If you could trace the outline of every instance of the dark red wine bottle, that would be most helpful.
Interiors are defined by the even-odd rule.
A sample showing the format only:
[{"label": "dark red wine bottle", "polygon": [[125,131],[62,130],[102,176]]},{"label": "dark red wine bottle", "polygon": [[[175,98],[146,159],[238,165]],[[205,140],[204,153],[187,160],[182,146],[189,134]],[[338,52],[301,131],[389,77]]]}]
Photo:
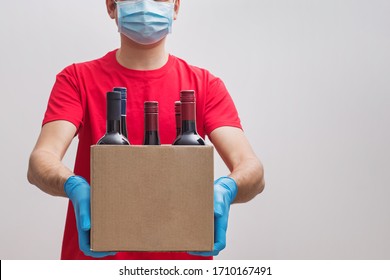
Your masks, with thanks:
[{"label": "dark red wine bottle", "polygon": [[181,131],[181,103],[180,101],[176,101],[175,104],[175,112],[176,128],[176,138],[180,135]]},{"label": "dark red wine bottle", "polygon": [[202,137],[198,135],[196,128],[196,107],[195,92],[192,90],[188,90],[184,91],[181,91],[180,95],[181,107],[181,132],[172,145],[205,145],[205,141]]},{"label": "dark red wine bottle", "polygon": [[143,145],[160,145],[159,129],[158,120],[158,102],[154,101],[148,101],[144,103],[144,140]]},{"label": "dark red wine bottle", "polygon": [[122,135],[120,131],[121,123],[121,92],[107,92],[107,111],[106,134],[98,141],[97,145],[128,145],[130,144],[127,139]]},{"label": "dark red wine bottle", "polygon": [[117,91],[121,93],[121,131],[122,135],[126,137],[128,139],[127,127],[127,123],[126,119],[127,111],[126,109],[127,105],[127,89],[124,87],[116,87],[112,90],[115,91]]}]

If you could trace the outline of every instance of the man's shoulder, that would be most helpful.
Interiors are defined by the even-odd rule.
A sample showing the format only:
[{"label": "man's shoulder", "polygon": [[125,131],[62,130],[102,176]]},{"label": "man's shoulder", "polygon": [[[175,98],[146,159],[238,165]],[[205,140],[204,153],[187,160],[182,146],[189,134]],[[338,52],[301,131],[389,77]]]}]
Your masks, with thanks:
[{"label": "man's shoulder", "polygon": [[188,63],[187,61],[183,59],[172,55],[176,61],[176,67],[178,67],[181,71],[185,71],[190,73],[199,77],[211,79],[215,78],[213,74],[208,70],[205,68]]},{"label": "man's shoulder", "polygon": [[107,67],[110,67],[109,64],[112,63],[112,58],[116,56],[115,55],[116,50],[114,50],[107,53],[103,56],[92,60],[88,60],[80,62],[75,62],[65,67],[59,74],[65,74],[63,73],[71,74],[75,74],[76,72],[93,71],[97,69],[103,69]]}]

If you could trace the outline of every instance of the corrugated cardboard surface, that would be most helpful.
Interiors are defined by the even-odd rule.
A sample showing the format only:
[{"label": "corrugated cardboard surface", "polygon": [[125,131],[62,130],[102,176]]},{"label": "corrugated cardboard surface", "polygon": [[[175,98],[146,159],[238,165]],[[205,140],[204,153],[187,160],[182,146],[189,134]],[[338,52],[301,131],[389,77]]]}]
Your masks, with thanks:
[{"label": "corrugated cardboard surface", "polygon": [[91,239],[91,249],[95,251],[212,251],[214,238],[213,195],[213,147],[206,146],[94,146],[91,149],[91,216],[92,220]]}]

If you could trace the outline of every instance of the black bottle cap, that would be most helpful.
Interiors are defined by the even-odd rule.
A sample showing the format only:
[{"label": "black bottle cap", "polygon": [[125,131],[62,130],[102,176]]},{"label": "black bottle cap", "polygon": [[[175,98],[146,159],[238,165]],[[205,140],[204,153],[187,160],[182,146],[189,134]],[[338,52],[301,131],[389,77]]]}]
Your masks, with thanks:
[{"label": "black bottle cap", "polygon": [[120,120],[121,116],[121,93],[119,92],[113,91],[115,92],[107,92],[107,120]]},{"label": "black bottle cap", "polygon": [[127,97],[127,88],[123,87],[116,87],[112,89],[114,90],[113,91],[119,92],[121,93],[121,97],[122,99],[126,99]]},{"label": "black bottle cap", "polygon": [[121,93],[116,91],[112,91],[114,92],[107,92],[107,100],[121,100]]}]

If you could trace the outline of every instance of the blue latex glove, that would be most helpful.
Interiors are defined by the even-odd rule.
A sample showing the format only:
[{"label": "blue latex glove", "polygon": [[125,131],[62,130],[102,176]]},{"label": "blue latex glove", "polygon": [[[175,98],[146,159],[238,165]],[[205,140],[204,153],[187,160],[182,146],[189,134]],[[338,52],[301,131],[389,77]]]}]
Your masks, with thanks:
[{"label": "blue latex glove", "polygon": [[79,176],[72,176],[67,179],[64,185],[65,192],[73,204],[75,214],[78,233],[79,245],[81,251],[87,256],[96,258],[100,258],[117,254],[113,252],[94,252],[90,250],[90,230],[91,226],[90,215],[90,187],[87,181],[83,178]]},{"label": "blue latex glove", "polygon": [[207,252],[189,252],[189,254],[201,256],[217,256],[226,246],[226,234],[228,223],[228,219],[230,207],[231,204],[234,200],[237,194],[238,189],[235,180],[229,177],[221,177],[214,182],[214,240],[214,246],[213,251]]}]

